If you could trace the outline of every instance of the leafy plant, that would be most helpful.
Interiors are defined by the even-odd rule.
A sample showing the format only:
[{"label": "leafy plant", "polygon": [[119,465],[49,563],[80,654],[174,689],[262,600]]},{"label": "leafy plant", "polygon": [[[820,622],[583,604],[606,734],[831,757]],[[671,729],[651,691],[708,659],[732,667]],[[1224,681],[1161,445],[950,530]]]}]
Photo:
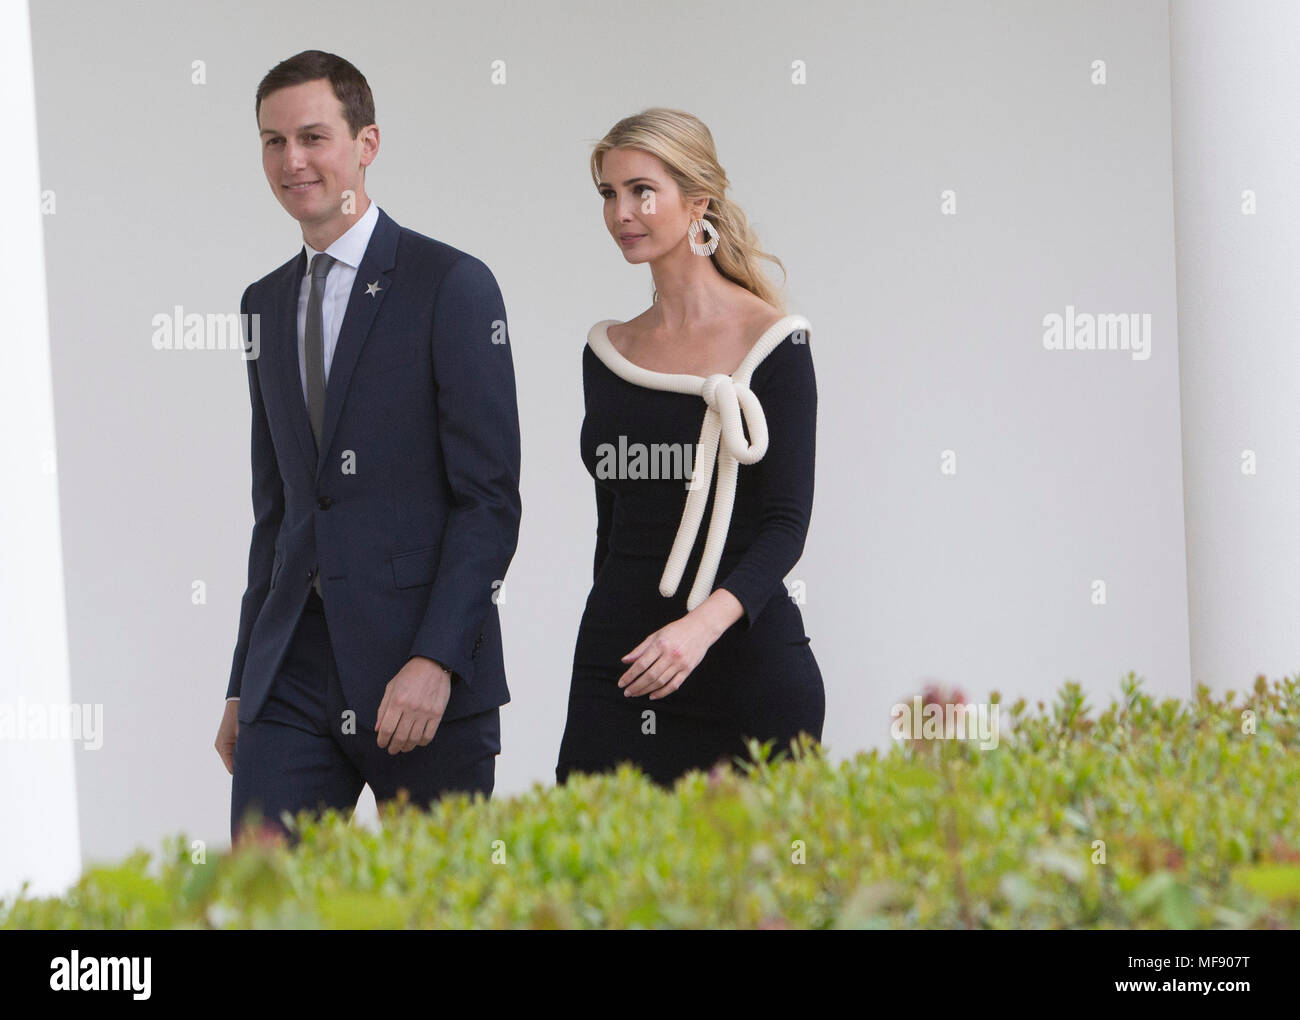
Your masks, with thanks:
[{"label": "leafy plant", "polygon": [[1023,698],[1001,713],[1000,742],[990,751],[960,740],[911,741],[837,761],[807,739],[785,751],[755,744],[741,770],[694,771],[665,792],[630,767],[488,801],[454,795],[423,811],[399,804],[383,809],[381,833],[355,827],[337,813],[297,819],[298,847],[252,842],[196,864],[183,834],[168,841],[157,861],[140,851],[115,866],[91,868],[64,897],[32,898],[23,893],[0,903],[0,926],[11,928],[250,927],[658,928],[671,927],[808,928],[887,927],[1064,928],[1296,927],[1300,920],[1300,763],[1296,742],[1300,694],[1292,677],[1271,684],[1260,676],[1244,704],[1199,687],[1193,699],[1154,701],[1131,673],[1121,681],[1121,695],[1094,717],[1078,684],[1065,683],[1053,704],[1030,713]]}]

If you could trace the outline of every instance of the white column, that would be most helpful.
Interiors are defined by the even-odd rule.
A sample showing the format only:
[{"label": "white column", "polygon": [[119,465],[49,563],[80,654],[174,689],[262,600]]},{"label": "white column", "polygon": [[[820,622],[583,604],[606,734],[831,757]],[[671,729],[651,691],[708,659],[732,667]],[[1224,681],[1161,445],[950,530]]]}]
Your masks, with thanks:
[{"label": "white column", "polygon": [[5,123],[12,134],[6,157],[0,161],[0,195],[4,195],[4,243],[0,245],[0,305],[5,319],[0,364],[0,435],[4,450],[3,483],[0,487],[0,833],[0,895],[13,894],[24,880],[31,880],[33,893],[56,892],[76,878],[81,866],[72,742],[35,736],[68,712],[70,697],[57,475],[54,469],[55,431],[46,295],[32,59],[27,3],[0,3],[0,88]]},{"label": "white column", "polygon": [[1272,678],[1300,670],[1300,333],[1300,63],[1295,57],[1300,34],[1300,4],[1259,0],[1248,4],[1181,0],[1170,5],[1174,169],[1183,444],[1192,677],[1217,691],[1246,689],[1260,672]]}]

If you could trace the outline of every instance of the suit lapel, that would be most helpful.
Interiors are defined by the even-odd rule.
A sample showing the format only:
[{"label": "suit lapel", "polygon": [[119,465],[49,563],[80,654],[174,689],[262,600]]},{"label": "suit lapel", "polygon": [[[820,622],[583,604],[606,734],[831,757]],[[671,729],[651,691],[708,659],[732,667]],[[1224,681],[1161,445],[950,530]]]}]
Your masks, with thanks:
[{"label": "suit lapel", "polygon": [[[394,266],[399,227],[381,208],[352,288],[329,370],[320,451],[329,449],[353,370],[369,334],[378,310],[390,287],[390,273]],[[303,392],[298,353],[298,308],[303,277],[306,271],[306,255],[301,250],[297,259],[287,265],[277,288],[275,337],[287,338],[273,346],[274,367],[302,457],[302,461],[313,481],[319,477],[323,455],[317,451]],[[369,293],[374,283],[378,285],[373,294]]]},{"label": "suit lapel", "polygon": [[[394,267],[399,227],[381,209],[354,281],[332,360],[327,384],[320,450],[328,451],[339,418],[351,376],[379,308],[390,289],[389,273]],[[317,462],[317,477],[323,464]]]}]

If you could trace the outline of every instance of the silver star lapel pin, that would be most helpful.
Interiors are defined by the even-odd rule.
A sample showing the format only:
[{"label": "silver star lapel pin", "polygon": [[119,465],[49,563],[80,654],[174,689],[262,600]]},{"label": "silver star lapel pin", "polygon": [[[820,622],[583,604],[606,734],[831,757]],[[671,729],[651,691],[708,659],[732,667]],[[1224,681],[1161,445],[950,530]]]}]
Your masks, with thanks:
[{"label": "silver star lapel pin", "polygon": [[379,281],[377,280],[367,285],[366,291],[367,295],[373,297],[382,289],[379,285]]}]

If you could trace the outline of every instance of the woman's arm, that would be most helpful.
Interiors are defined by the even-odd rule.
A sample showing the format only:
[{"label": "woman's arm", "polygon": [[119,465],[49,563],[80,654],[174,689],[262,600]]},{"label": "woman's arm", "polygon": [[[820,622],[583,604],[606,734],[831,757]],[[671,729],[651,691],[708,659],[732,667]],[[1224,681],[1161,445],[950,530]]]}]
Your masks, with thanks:
[{"label": "woman's arm", "polygon": [[[740,472],[757,471],[760,510],[757,536],[721,585],[740,605],[746,630],[778,590],[784,590],[784,579],[802,555],[811,514],[815,471],[817,390],[807,331],[799,331],[784,339],[760,365],[755,374],[765,369],[762,383],[755,390],[768,425],[769,445],[764,457],[756,465],[739,467]],[[719,597],[717,589],[697,611]],[[716,603],[709,616],[716,619],[720,610]]]},{"label": "woman's arm", "polygon": [[614,497],[612,490],[602,486],[599,481],[594,481],[597,513],[597,523],[596,540],[593,569],[593,584],[598,575],[608,552],[609,542],[609,534],[612,516]]}]

